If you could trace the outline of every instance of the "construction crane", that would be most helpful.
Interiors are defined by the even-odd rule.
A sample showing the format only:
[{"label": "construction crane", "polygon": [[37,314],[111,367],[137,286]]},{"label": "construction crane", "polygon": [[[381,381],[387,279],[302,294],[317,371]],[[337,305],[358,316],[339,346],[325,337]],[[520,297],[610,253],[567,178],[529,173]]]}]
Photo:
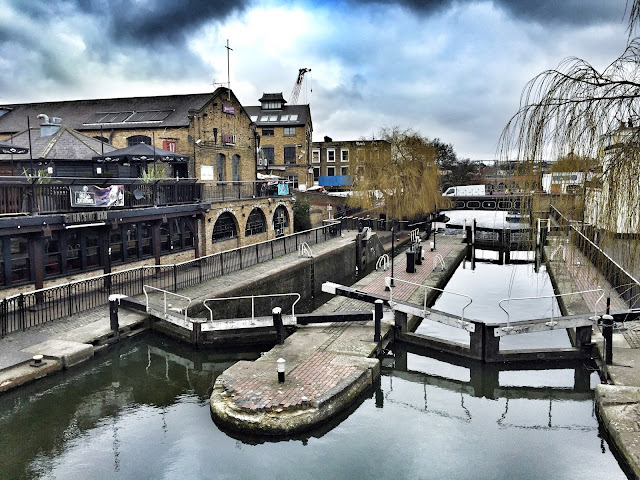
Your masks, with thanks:
[{"label": "construction crane", "polygon": [[312,70],[308,68],[300,68],[297,79],[295,83],[288,103],[291,105],[297,104],[298,98],[305,74]]}]

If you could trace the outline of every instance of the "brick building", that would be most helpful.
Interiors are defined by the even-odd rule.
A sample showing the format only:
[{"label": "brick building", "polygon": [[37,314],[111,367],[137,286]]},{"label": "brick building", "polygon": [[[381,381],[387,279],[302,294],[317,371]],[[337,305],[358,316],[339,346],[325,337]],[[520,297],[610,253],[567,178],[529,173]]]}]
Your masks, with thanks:
[{"label": "brick building", "polygon": [[367,161],[373,156],[380,158],[391,160],[391,144],[384,140],[363,140],[333,141],[330,137],[325,137],[323,142],[313,142],[311,148],[311,167],[313,171],[313,179],[314,185],[319,185],[329,189],[350,189],[359,168],[363,168]]},{"label": "brick building", "polygon": [[[255,126],[232,91],[221,87],[210,93],[145,97],[81,100],[0,105],[0,140],[7,140],[27,129],[27,124],[38,125],[41,114],[60,119],[62,124],[85,135],[102,141],[116,148],[123,148],[138,143],[144,143],[189,156],[190,162],[178,162],[168,165],[168,176],[197,178],[204,181],[253,181],[256,177],[256,143]],[[95,165],[95,176],[120,176],[117,164],[98,172],[99,165]],[[140,167],[131,171],[127,176],[140,177]]]},{"label": "brick building", "polygon": [[245,107],[255,125],[260,139],[259,172],[275,174],[288,180],[295,189],[299,185],[312,186],[312,179],[309,171],[310,149],[313,128],[309,105],[287,105],[281,93],[265,93],[259,100],[262,105]]}]

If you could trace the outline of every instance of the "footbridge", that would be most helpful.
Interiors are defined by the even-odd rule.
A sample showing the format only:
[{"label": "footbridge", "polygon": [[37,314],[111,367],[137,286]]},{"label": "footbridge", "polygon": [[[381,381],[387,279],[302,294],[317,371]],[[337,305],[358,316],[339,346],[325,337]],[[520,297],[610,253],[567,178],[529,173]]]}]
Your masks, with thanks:
[{"label": "footbridge", "polygon": [[[424,285],[416,284],[391,277],[386,277],[387,286],[408,283],[424,292],[423,300],[420,304],[394,299],[392,287],[388,296],[377,295],[329,282],[323,284],[324,292],[372,303],[381,301],[391,308],[394,314],[395,332],[394,341],[410,345],[479,360],[486,363],[539,361],[544,360],[572,360],[590,358],[593,345],[591,337],[593,327],[599,324],[602,317],[597,310],[601,305],[603,314],[605,302],[604,290],[600,288],[593,290],[539,297],[515,298],[502,299],[499,306],[505,313],[505,319],[501,321],[472,319],[465,315],[465,310],[472,302],[472,297]],[[565,316],[554,316],[552,308],[550,317],[521,320],[512,320],[508,310],[508,303],[535,299],[552,300],[559,297],[584,294],[595,293],[599,295],[595,310],[589,314]],[[570,348],[546,348],[519,350],[508,350],[500,349],[500,340],[503,336],[524,334],[561,329],[575,329],[574,346]],[[425,321],[430,321],[465,330],[469,333],[469,344],[456,342],[432,336],[411,332],[409,328],[409,316]],[[461,311],[459,316],[427,307],[427,294],[428,290],[436,290],[442,293],[461,296]],[[610,312],[613,319],[622,319],[638,314],[630,311]]]}]

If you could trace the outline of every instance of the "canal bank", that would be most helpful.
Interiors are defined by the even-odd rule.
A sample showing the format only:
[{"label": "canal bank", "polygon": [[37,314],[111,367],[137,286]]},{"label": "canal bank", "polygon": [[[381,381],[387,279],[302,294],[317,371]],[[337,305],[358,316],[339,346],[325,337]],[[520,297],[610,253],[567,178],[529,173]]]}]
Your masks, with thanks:
[{"label": "canal bank", "polygon": [[[0,393],[87,361],[109,345],[127,337],[152,328],[168,334],[170,329],[158,322],[151,322],[148,314],[120,309],[118,317],[119,325],[118,333],[114,333],[110,327],[109,306],[95,308],[73,316],[60,318],[22,331],[12,333],[0,339]],[[293,253],[204,282],[179,293],[191,296],[193,308],[189,313],[194,317],[202,313],[202,300],[213,297],[226,297],[246,292],[250,294],[304,290],[310,295],[319,290],[323,281],[355,271],[356,257],[356,231],[344,231],[342,235],[313,246],[313,257],[309,258]],[[43,362],[36,366],[31,365],[33,355],[43,355]],[[260,292],[256,292],[250,287],[254,284],[260,286]],[[408,234],[403,232],[401,241],[406,241]]]},{"label": "canal bank", "polygon": [[[374,322],[325,323],[301,327],[282,344],[278,345],[253,362],[238,362],[217,378],[210,402],[213,419],[221,426],[251,434],[271,435],[294,434],[320,425],[352,404],[371,387],[380,374],[380,362],[377,355],[393,334],[394,319],[391,310],[384,308],[381,330],[382,342],[374,342]],[[447,236],[438,241],[437,251],[424,251],[424,260],[414,273],[406,273],[406,255],[395,258],[394,275],[396,279],[433,286],[442,284],[464,257],[465,247],[458,236]],[[372,304],[342,297],[335,297],[314,312],[327,314],[336,312],[371,311]],[[370,273],[352,287],[372,294],[386,296],[384,278],[390,275],[390,271]],[[405,285],[394,288],[394,298],[409,300],[418,288]],[[434,271],[435,256],[441,254],[447,267],[444,271]],[[278,359],[284,359],[284,382],[278,375]]]},{"label": "canal bank", "polygon": [[[608,382],[597,385],[595,391],[596,409],[600,420],[623,462],[636,478],[640,478],[640,332],[640,322],[632,321],[614,328],[613,341],[613,364],[607,365],[602,362],[602,370]],[[580,292],[602,287],[606,296],[611,296],[611,311],[621,310],[629,308],[604,278],[581,252],[570,244],[562,243],[562,239],[555,243],[551,243],[545,250],[546,264],[558,293]],[[599,294],[589,293],[575,296],[561,304],[563,315],[593,313]],[[595,326],[592,336],[595,352],[600,359],[604,358],[603,338],[599,328]],[[603,303],[598,306],[599,313],[603,312]]]}]

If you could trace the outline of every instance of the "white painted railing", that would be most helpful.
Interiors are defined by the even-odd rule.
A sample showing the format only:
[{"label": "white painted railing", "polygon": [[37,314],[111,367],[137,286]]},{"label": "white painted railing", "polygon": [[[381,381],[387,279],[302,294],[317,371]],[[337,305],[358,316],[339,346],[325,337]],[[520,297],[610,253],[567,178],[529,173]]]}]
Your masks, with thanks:
[{"label": "white painted railing", "polygon": [[385,271],[388,269],[390,261],[389,255],[387,254],[383,254],[378,258],[375,269],[377,271],[381,269]]},{"label": "white painted railing", "polygon": [[547,326],[552,327],[558,324],[554,319],[554,310],[553,306],[554,304],[553,300],[559,297],[589,293],[600,292],[601,294],[594,306],[594,317],[598,317],[597,311],[598,303],[605,297],[604,289],[599,287],[596,289],[567,293],[542,296],[522,297],[516,297],[503,299],[499,301],[499,307],[504,311],[507,316],[507,326],[500,328],[504,331],[512,330],[513,328],[510,324],[510,314],[502,305],[503,302],[515,301],[551,299],[551,314],[550,321],[545,322]]},{"label": "white painted railing", "polygon": [[244,296],[228,297],[212,298],[204,300],[203,305],[209,312],[210,321],[213,321],[213,311],[207,304],[207,302],[213,302],[235,300],[251,299],[251,320],[252,324],[255,323],[255,299],[258,298],[283,297],[292,296],[297,297],[291,307],[291,316],[295,321],[295,306],[300,300],[302,296],[298,293],[283,293],[279,294],[270,294],[256,295]]},{"label": "white painted railing", "polygon": [[303,242],[303,243],[299,245],[299,257],[313,258],[313,254],[311,248],[308,244],[307,242]]},{"label": "white painted railing", "polygon": [[[162,307],[163,308],[162,312],[166,315],[172,311],[178,313],[184,313],[184,318],[185,324],[188,320],[187,316],[188,308],[192,301],[190,298],[179,294],[148,285],[143,285],[143,290],[146,301],[146,309],[148,313],[150,308],[149,295],[149,291],[154,291],[161,292],[163,300]],[[169,303],[167,301],[167,297],[187,300],[187,304],[185,308],[174,307]]]},{"label": "white painted railing", "polygon": [[392,307],[393,299],[393,288],[391,287],[392,281],[394,285],[398,282],[415,286],[424,289],[425,291],[423,302],[423,310],[425,318],[427,314],[427,296],[428,290],[433,290],[448,294],[466,298],[470,301],[467,304],[463,306],[461,316],[457,323],[463,324],[469,322],[465,322],[465,310],[473,301],[472,297],[468,295],[441,289],[404,280],[394,278],[389,276],[390,277],[385,277],[385,284],[389,289],[389,303]]},{"label": "white painted railing", "polygon": [[440,264],[442,268],[442,271],[445,271],[446,268],[444,260],[441,254],[436,254],[436,255],[433,260],[433,271],[435,271],[438,264]]}]

